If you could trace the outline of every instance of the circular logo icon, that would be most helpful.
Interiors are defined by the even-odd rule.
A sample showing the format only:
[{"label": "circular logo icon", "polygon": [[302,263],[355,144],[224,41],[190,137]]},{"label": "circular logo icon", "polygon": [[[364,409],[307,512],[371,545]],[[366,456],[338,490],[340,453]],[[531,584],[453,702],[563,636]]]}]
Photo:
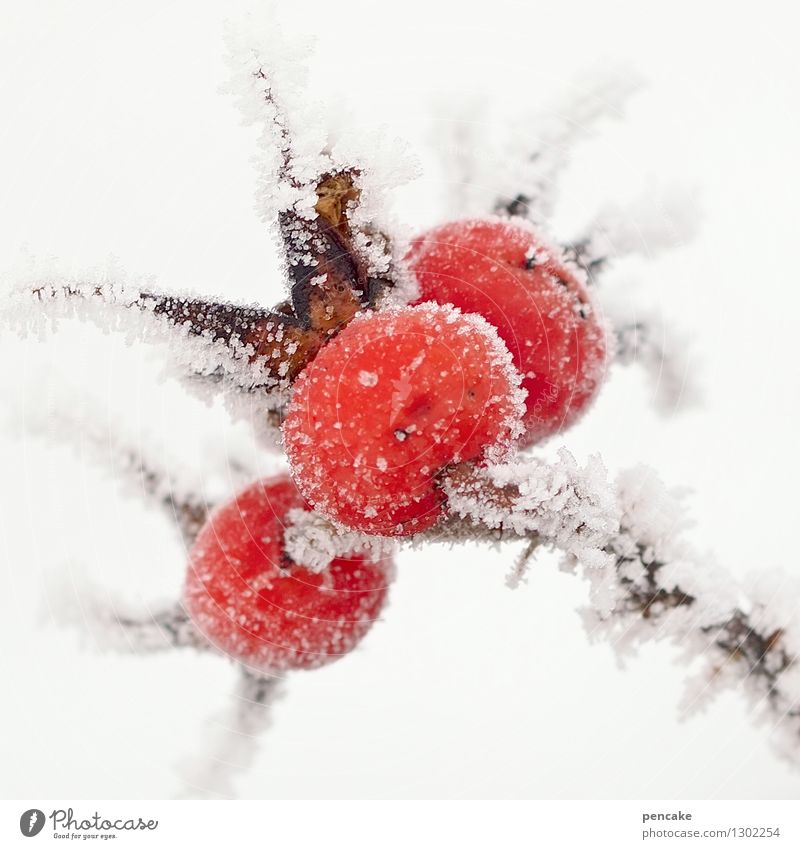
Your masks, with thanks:
[{"label": "circular logo icon", "polygon": [[45,816],[42,810],[34,808],[26,811],[20,816],[20,830],[22,834],[28,837],[32,837],[38,835],[43,828],[45,823]]}]

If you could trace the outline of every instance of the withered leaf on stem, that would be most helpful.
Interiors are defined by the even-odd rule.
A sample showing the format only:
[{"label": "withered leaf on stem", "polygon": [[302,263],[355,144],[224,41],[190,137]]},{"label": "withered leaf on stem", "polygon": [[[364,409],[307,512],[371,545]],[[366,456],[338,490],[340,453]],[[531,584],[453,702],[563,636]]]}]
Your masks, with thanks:
[{"label": "withered leaf on stem", "polygon": [[[392,283],[390,279],[371,277],[364,261],[355,248],[348,212],[358,204],[361,194],[356,184],[357,170],[325,174],[316,185],[317,201],[315,207],[316,217],[312,220],[304,219],[293,212],[283,212],[280,222],[289,258],[289,272],[294,313],[307,328],[317,331],[325,338],[333,335],[350,321],[359,310],[374,306],[377,296]],[[292,259],[298,251],[298,243],[308,248],[311,261]]]}]

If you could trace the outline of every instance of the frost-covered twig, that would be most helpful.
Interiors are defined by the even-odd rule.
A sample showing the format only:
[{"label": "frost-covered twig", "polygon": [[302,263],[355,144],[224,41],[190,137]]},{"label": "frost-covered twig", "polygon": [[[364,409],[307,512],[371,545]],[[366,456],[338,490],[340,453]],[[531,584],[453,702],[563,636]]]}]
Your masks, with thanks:
[{"label": "frost-covered twig", "polygon": [[442,489],[446,493],[452,535],[456,527],[465,538],[483,535],[486,530],[518,538],[538,539],[578,559],[586,566],[601,567],[608,564],[608,556],[602,551],[605,543],[618,527],[618,509],[602,463],[598,457],[591,457],[585,467],[580,467],[568,451],[562,449],[556,462],[552,464],[533,458],[505,464],[491,464],[482,469],[465,463],[447,471],[442,480]]},{"label": "frost-covered twig", "polygon": [[[0,303],[0,322],[24,336],[56,330],[60,319],[73,319],[93,324],[105,333],[121,333],[129,344],[158,344],[166,346],[170,370],[189,388],[201,395],[222,394],[231,413],[238,418],[250,418],[260,436],[278,428],[286,400],[286,391],[295,377],[317,352],[325,340],[344,326],[362,306],[342,277],[335,278],[332,272],[323,275],[331,285],[323,285],[315,279],[296,280],[292,290],[293,304],[283,302],[273,311],[253,307],[143,290],[139,287],[116,283],[101,275],[96,278],[52,277],[17,288]],[[350,267],[350,259],[319,243],[318,261],[327,256],[325,268]]]},{"label": "frost-covered twig", "polygon": [[[239,306],[228,303],[163,294],[143,293],[136,305],[153,311],[154,316],[166,318],[169,324],[183,329],[188,336],[198,336],[227,353],[233,362],[246,362],[252,373],[252,386],[284,389],[318,350],[318,341],[303,318],[291,313],[285,305],[279,305],[274,312],[251,306]],[[226,366],[223,358],[215,370],[218,375]]]},{"label": "frost-covered twig", "polygon": [[[610,207],[596,217],[585,235],[565,247],[565,256],[585,272],[589,284],[597,284],[603,273],[615,259],[636,254],[650,258],[692,240],[696,226],[697,210],[688,193],[673,190],[666,193],[652,191],[627,207]],[[640,311],[633,320],[621,314],[620,307],[606,293],[598,292],[605,316],[609,320],[614,336],[616,362],[623,365],[636,364],[643,368],[655,388],[655,401],[659,410],[668,414],[694,403],[699,394],[689,369],[686,340],[665,326],[651,310],[646,315]]]},{"label": "frost-covered twig", "polygon": [[[602,547],[618,526],[618,509],[602,463],[594,456],[581,468],[568,451],[562,450],[556,463],[552,464],[533,458],[521,462],[478,467],[468,462],[447,468],[441,476],[440,485],[447,498],[447,513],[436,526],[409,539],[412,543],[433,542],[496,542],[525,539],[538,545],[549,545],[580,559],[585,566],[604,566],[611,560]],[[336,526],[312,511],[296,510],[290,512],[283,542],[290,557],[312,568],[322,569],[335,557],[354,551],[371,552],[378,558],[397,545],[398,540],[353,532]]]},{"label": "frost-covered twig", "polygon": [[262,218],[272,226],[277,221],[285,254],[293,311],[322,336],[336,331],[361,307],[374,305],[385,290],[392,288],[392,250],[389,238],[376,223],[375,181],[370,179],[371,165],[340,144],[332,143],[316,114],[318,107],[309,101],[304,90],[303,46],[291,43],[271,20],[250,22],[245,26],[228,30],[228,61],[231,71],[231,87],[246,122],[261,126],[258,205]]},{"label": "frost-covered twig", "polygon": [[608,266],[615,259],[632,255],[654,258],[666,251],[674,249],[691,241],[696,232],[699,215],[694,199],[688,191],[671,188],[665,191],[652,188],[629,204],[608,206],[595,216],[586,228],[585,233],[565,246],[565,255],[586,272],[590,283],[596,282],[597,274]]},{"label": "frost-covered twig", "polygon": [[[198,469],[185,463],[174,462],[157,448],[157,440],[142,438],[136,441],[125,437],[121,428],[115,429],[99,425],[103,417],[97,411],[92,415],[80,409],[80,404],[73,396],[70,406],[65,399],[51,405],[35,404],[25,417],[25,430],[28,435],[38,435],[70,447],[101,470],[110,474],[127,492],[140,498],[147,504],[159,507],[177,527],[187,545],[192,542],[218,497],[207,491]],[[251,480],[256,474],[234,457],[225,456],[225,471],[235,489]]]},{"label": "frost-covered twig", "polygon": [[93,647],[105,651],[139,654],[168,651],[177,648],[192,648],[198,650],[210,650],[209,644],[191,622],[183,607],[178,603],[157,608],[153,611],[134,613],[109,596],[108,592],[99,588],[87,576],[80,574],[62,575],[53,582],[48,592],[48,612],[63,627],[75,627],[84,639],[90,639]]},{"label": "frost-covered twig", "polygon": [[181,772],[186,785],[182,797],[199,798],[235,798],[234,779],[248,770],[252,764],[258,751],[257,738],[271,725],[271,705],[283,693],[280,679],[253,672],[244,667],[239,667],[237,684],[225,711],[208,721],[206,737],[200,751],[181,765]]},{"label": "frost-covered twig", "polygon": [[643,318],[629,323],[620,322],[615,325],[615,362],[624,365],[637,365],[643,369],[654,389],[654,398],[657,409],[664,414],[669,414],[680,408],[685,408],[695,403],[699,394],[692,376],[687,352],[688,344],[683,340],[676,338],[653,317],[648,320]]},{"label": "frost-covered twig", "polygon": [[597,70],[588,80],[575,82],[576,91],[573,97],[564,97],[533,121],[529,132],[520,132],[520,122],[515,122],[514,148],[505,155],[504,161],[509,164],[506,171],[497,175],[494,183],[498,196],[494,206],[495,213],[526,217],[539,223],[550,216],[554,207],[556,178],[568,163],[572,146],[586,135],[599,120],[607,116],[619,115],[625,103],[641,86],[641,81],[630,72]]},{"label": "frost-covered twig", "polygon": [[388,238],[382,233],[357,224],[361,191],[360,184],[361,172],[354,164],[337,162],[329,150],[309,154],[297,153],[288,118],[277,102],[270,76],[260,62],[251,75],[251,82],[268,113],[267,130],[280,157],[276,175],[276,213],[286,258],[293,312],[304,318],[307,325],[322,333],[333,331],[348,321],[357,310],[366,305],[374,305],[384,290],[393,284],[388,272],[391,264],[391,252]]},{"label": "frost-covered twig", "polygon": [[[686,522],[680,498],[666,490],[654,472],[641,466],[621,475],[614,490],[605,490],[599,468],[590,476],[596,488],[577,475],[572,459],[562,454],[560,468],[525,464],[467,473],[467,481],[449,485],[452,510],[471,521],[520,536],[534,535],[567,553],[566,569],[581,564],[592,589],[592,603],[585,617],[591,636],[607,635],[620,652],[648,639],[669,639],[695,658],[703,658],[706,670],[701,688],[711,690],[721,681],[729,686],[743,682],[758,715],[782,729],[790,745],[781,747],[782,753],[800,761],[800,586],[787,596],[781,583],[789,580],[781,574],[768,590],[757,580],[747,593],[727,572],[693,550],[680,536]],[[464,538],[470,537],[470,526],[461,528]],[[583,516],[588,518],[586,529],[577,520]],[[607,498],[611,493],[616,504],[613,510]]]},{"label": "frost-covered twig", "polygon": [[53,277],[37,281],[19,288],[4,299],[0,313],[5,324],[23,334],[41,334],[48,329],[56,329],[60,319],[75,319],[93,324],[106,333],[122,333],[130,344],[143,342],[168,344],[171,361],[185,374],[206,376],[234,384],[238,388],[283,389],[315,351],[308,334],[295,317],[250,306],[243,306],[145,290],[139,287],[113,281],[101,274],[98,278]]},{"label": "frost-covered twig", "polygon": [[[358,207],[361,191],[356,182],[357,172],[337,172],[323,176],[308,189],[315,202],[308,220],[293,210],[280,213],[279,220],[286,252],[290,297],[272,310],[175,294],[152,292],[142,286],[111,280],[106,274],[84,277],[49,275],[18,287],[0,303],[0,322],[24,335],[57,328],[59,319],[76,319],[93,324],[103,331],[122,333],[129,343],[166,343],[173,371],[192,389],[202,380],[204,393],[223,392],[233,414],[251,409],[251,395],[258,394],[260,429],[279,426],[289,386],[327,340],[349,322],[359,310],[375,307],[394,282],[386,266],[379,277],[369,263],[368,252],[379,238],[351,228],[351,219]],[[360,232],[366,241],[362,250],[356,237]],[[388,240],[383,239],[381,251],[388,250]]]},{"label": "frost-covered twig", "polygon": [[97,622],[107,625],[107,634],[117,630],[116,639],[113,643],[109,641],[105,647],[119,649],[139,654],[156,650],[187,647],[199,650],[208,650],[208,643],[191,622],[181,605],[176,605],[142,617],[121,614],[110,611],[102,618],[98,615]]},{"label": "frost-covered twig", "polygon": [[702,659],[704,670],[686,706],[702,706],[704,693],[714,693],[721,684],[743,686],[753,705],[753,713],[784,731],[783,739],[791,745],[778,745],[778,752],[795,760],[800,760],[800,608],[800,588],[795,584],[787,595],[785,583],[791,583],[785,575],[771,578],[766,589],[762,577],[742,588],[708,556],[700,556],[681,537],[681,528],[686,524],[682,505],[675,495],[667,491],[652,470],[641,468],[621,474],[617,487],[621,516],[620,531],[605,547],[615,558],[612,611],[589,610],[585,619],[591,636],[606,635],[621,653],[650,639],[669,639],[691,659]]}]

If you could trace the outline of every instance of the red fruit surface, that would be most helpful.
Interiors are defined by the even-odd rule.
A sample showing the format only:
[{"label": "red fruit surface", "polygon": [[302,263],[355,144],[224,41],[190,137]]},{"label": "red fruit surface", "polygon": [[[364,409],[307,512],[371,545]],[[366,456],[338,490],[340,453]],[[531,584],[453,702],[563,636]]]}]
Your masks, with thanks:
[{"label": "red fruit surface", "polygon": [[564,262],[559,251],[546,244],[527,223],[498,219],[469,219],[448,223],[423,234],[413,242],[406,259],[420,286],[419,302],[432,301],[442,304],[452,304],[467,313],[479,313],[497,328],[523,378],[522,387],[527,390],[524,445],[541,440],[572,424],[586,408],[604,379],[607,345],[604,327],[586,289],[575,270]]},{"label": "red fruit surface", "polygon": [[373,562],[363,557],[337,558],[321,574],[289,561],[283,551],[283,534],[288,510],[307,506],[289,477],[283,476],[257,482],[210,515],[190,551],[184,598],[185,608],[196,626],[212,644],[236,660],[266,671],[317,667],[333,661],[350,651],[367,633],[384,604],[391,567],[390,561]]},{"label": "red fruit surface", "polygon": [[325,346],[297,380],[283,429],[284,444],[298,488],[315,509],[336,522],[365,533],[398,536],[416,533],[433,525],[441,515],[444,498],[436,477],[449,464],[486,458],[501,459],[521,432],[522,396],[509,354],[494,330],[479,316],[466,316],[451,307],[428,304],[363,314],[355,319]]}]

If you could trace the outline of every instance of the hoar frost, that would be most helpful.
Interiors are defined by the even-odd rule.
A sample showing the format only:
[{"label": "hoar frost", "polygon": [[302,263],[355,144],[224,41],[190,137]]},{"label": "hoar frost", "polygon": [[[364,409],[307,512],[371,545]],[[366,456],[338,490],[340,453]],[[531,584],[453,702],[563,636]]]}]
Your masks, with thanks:
[{"label": "hoar frost", "polygon": [[[534,547],[544,544],[562,552],[565,569],[581,568],[591,587],[590,606],[585,615],[592,637],[607,636],[621,652],[646,639],[668,639],[705,664],[685,702],[697,706],[714,688],[743,682],[754,710],[772,724],[777,716],[787,752],[799,755],[800,700],[798,588],[781,573],[759,573],[740,587],[709,558],[684,543],[684,507],[649,469],[625,471],[612,486],[598,457],[581,466],[563,449],[554,464],[535,458],[512,459],[507,441],[479,467],[456,463],[442,470],[440,485],[447,498],[446,514],[418,539],[483,540],[521,539],[528,543],[510,583],[518,583]],[[277,30],[272,19],[249,21],[228,36],[232,86],[247,121],[261,126],[257,210],[281,235],[289,274],[308,275],[309,289],[325,290],[330,274],[319,268],[326,245],[320,227],[320,178],[334,173],[351,180],[341,202],[350,232],[349,250],[366,276],[392,278],[374,306],[391,311],[417,297],[416,284],[401,260],[406,247],[401,230],[388,214],[388,192],[411,176],[407,155],[385,139],[345,133],[331,144],[320,106],[308,100],[301,48]],[[23,333],[55,329],[60,318],[86,321],[137,342],[159,343],[187,386],[224,387],[237,414],[250,419],[257,405],[262,428],[270,418],[279,419],[293,378],[292,367],[309,342],[300,322],[284,322],[277,313],[179,295],[154,294],[151,281],[127,281],[121,271],[81,276],[41,269],[3,301],[1,322]],[[519,138],[526,148],[494,158],[480,155],[496,171],[482,177],[477,154],[450,158],[468,179],[459,179],[460,215],[470,214],[475,185],[497,187],[494,211],[542,223],[554,207],[553,180],[566,165],[568,148],[604,115],[616,114],[638,83],[617,74],[602,85],[581,88],[577,97],[556,107]],[[653,254],[688,237],[689,228],[672,205],[651,215],[609,208],[591,220],[586,235],[573,241],[570,258],[590,282],[609,258],[632,253]],[[276,681],[241,668],[235,700],[209,750],[189,772],[189,784],[229,794],[232,774],[253,757],[249,737],[262,729]],[[87,621],[115,647],[140,652],[187,646],[209,649],[181,608],[175,605],[142,617],[103,602],[90,591],[80,603],[59,607],[65,617]],[[282,544],[291,559],[323,574],[332,559],[359,551],[379,559],[396,548],[397,541],[355,532],[299,508],[290,512]],[[120,439],[112,445],[124,471],[148,482],[137,490],[169,511],[191,539],[209,508],[189,473],[174,482],[164,464],[130,451]],[[664,383],[671,398],[684,393],[685,370],[661,336],[652,317],[632,322],[613,316],[619,361],[640,360]],[[512,371],[507,350],[498,341],[489,353],[492,364]],[[370,368],[358,372],[361,387],[378,388],[380,376]],[[403,445],[415,435],[414,425],[394,428],[393,439]],[[463,332],[485,332],[485,320],[471,315]],[[253,46],[253,32],[267,34],[264,43]],[[520,408],[522,396],[512,389],[512,407]],[[356,457],[353,465],[369,470],[364,457]],[[530,252],[529,262],[542,262],[542,253]],[[97,433],[86,427],[88,441],[97,443]],[[333,306],[327,304],[324,318],[333,319]],[[381,455],[373,468],[388,463]]]}]

